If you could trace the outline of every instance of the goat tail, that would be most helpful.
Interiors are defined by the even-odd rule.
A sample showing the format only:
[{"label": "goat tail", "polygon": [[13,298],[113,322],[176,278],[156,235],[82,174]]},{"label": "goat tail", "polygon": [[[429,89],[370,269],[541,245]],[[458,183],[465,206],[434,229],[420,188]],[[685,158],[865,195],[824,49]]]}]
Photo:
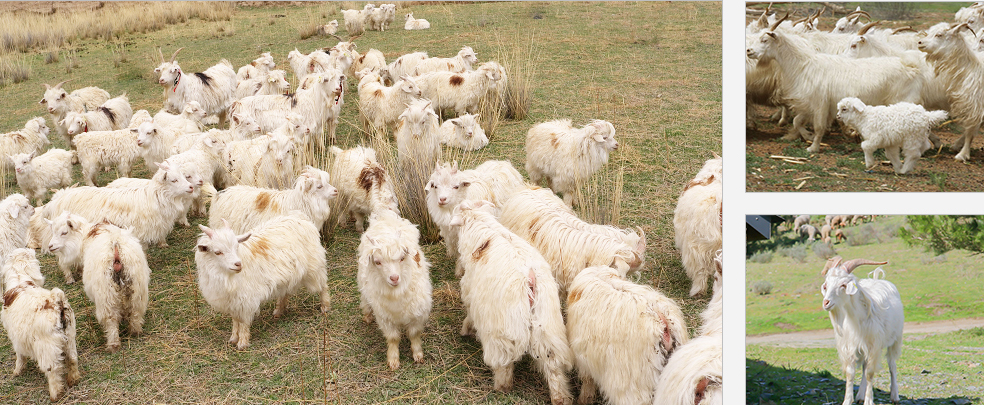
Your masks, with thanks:
[{"label": "goat tail", "polygon": [[884,269],[880,266],[874,270],[873,271],[868,273],[869,278],[876,280],[884,279],[885,275]]}]

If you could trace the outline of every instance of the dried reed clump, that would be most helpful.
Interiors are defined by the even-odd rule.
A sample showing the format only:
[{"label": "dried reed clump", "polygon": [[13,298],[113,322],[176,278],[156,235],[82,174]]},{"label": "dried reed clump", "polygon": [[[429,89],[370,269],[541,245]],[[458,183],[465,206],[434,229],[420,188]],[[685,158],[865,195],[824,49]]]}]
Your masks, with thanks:
[{"label": "dried reed clump", "polygon": [[[495,31],[496,41],[495,59],[506,69],[507,77],[507,83],[501,95],[501,101],[504,108],[503,116],[508,119],[522,121],[528,116],[532,103],[534,84],[540,56],[535,32],[530,33],[528,41],[519,34],[504,39],[500,37],[498,31]],[[493,128],[496,124],[490,124]],[[483,122],[483,126],[487,123]]]},{"label": "dried reed clump", "polygon": [[69,50],[64,50],[64,59],[65,63],[66,73],[71,73],[75,68],[79,66],[79,61],[77,51],[73,49]]},{"label": "dried reed clump", "polygon": [[102,7],[96,6],[87,10],[77,10],[47,14],[27,13],[5,13],[0,16],[0,51],[13,52],[25,52],[53,47],[60,47],[77,39],[102,39],[111,40],[126,33],[145,33],[158,30],[169,24],[181,23],[195,17],[207,21],[230,21],[236,5],[230,2],[160,2],[133,4],[116,4],[112,2],[105,2]]},{"label": "dried reed clump", "polygon": [[30,78],[32,71],[31,66],[26,57],[13,55],[0,55],[0,87],[10,84],[19,83],[26,81]]}]

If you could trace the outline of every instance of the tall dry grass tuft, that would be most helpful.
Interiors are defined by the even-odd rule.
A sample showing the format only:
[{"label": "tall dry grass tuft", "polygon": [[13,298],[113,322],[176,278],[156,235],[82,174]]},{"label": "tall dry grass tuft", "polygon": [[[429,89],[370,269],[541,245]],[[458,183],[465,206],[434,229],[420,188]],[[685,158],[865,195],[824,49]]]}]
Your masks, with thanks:
[{"label": "tall dry grass tuft", "polygon": [[[540,50],[536,40],[536,31],[530,33],[528,41],[519,32],[508,38],[501,38],[499,32],[495,31],[495,60],[506,69],[507,82],[500,96],[504,110],[502,114],[505,118],[520,121],[527,117],[531,108],[536,74],[540,58]],[[485,121],[495,118],[496,116],[482,117],[483,128],[487,124]],[[489,127],[496,127],[497,123],[488,122]]]},{"label": "tall dry grass tuft", "polygon": [[78,55],[76,50],[72,49],[66,49],[64,52],[64,61],[65,65],[66,73],[71,73],[75,68],[79,66],[79,60]]},{"label": "tall dry grass tuft", "polygon": [[125,43],[119,42],[114,45],[113,51],[114,61],[114,67],[119,68],[122,64],[127,63],[129,59]]},{"label": "tall dry grass tuft", "polygon": [[[618,225],[621,219],[622,203],[622,197],[626,162],[639,160],[640,156],[628,156],[636,152],[627,148],[627,142],[621,140],[618,149],[610,153],[608,162],[588,180],[576,186],[579,191],[575,196],[574,203],[581,218],[587,222],[601,224]],[[618,111],[624,104],[624,100],[617,97],[612,97],[611,102],[612,111],[603,111],[607,103],[603,103],[601,99],[596,99],[594,105],[593,118],[604,117],[615,125],[616,129],[615,135],[617,140],[619,135],[619,127],[617,123]]]},{"label": "tall dry grass tuft", "polygon": [[229,21],[235,11],[235,3],[228,2],[157,2],[133,4],[106,2],[101,6],[92,1],[92,8],[78,8],[50,14],[26,13],[3,13],[0,17],[0,50],[11,52],[25,52],[53,47],[60,47],[77,39],[96,39],[100,38],[108,40],[127,33],[145,33],[161,29],[168,24],[175,24],[193,18],[197,18],[207,21]]},{"label": "tall dry grass tuft", "polygon": [[0,88],[9,84],[20,83],[26,81],[30,78],[32,71],[31,65],[25,56],[9,54],[0,55]]}]

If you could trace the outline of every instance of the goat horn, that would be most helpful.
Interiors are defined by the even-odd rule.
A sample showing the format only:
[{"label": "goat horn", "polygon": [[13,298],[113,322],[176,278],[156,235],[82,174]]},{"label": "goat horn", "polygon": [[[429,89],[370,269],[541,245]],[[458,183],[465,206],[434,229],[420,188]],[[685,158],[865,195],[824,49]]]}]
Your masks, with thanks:
[{"label": "goat horn", "polygon": [[963,23],[959,25],[958,25],[954,31],[954,33],[959,32],[959,31],[961,28],[965,28],[971,31],[971,32],[976,38],[976,32],[974,32],[972,28],[969,27],[968,23]]},{"label": "goat horn", "polygon": [[819,9],[807,19],[812,21],[812,20],[817,18],[821,15],[824,10],[825,12],[825,7],[821,8],[823,9]]},{"label": "goat horn", "polygon": [[158,46],[158,51],[160,58],[160,62],[163,63],[164,63],[164,57],[162,51],[163,50],[159,47]]},{"label": "goat horn", "polygon": [[889,262],[878,262],[866,259],[853,259],[843,263],[842,267],[849,273],[852,273],[855,268],[862,265],[883,265]]},{"label": "goat horn", "polygon": [[910,26],[903,26],[905,27],[900,27],[895,29],[892,31],[892,35],[899,33],[899,32],[910,31],[917,32]]},{"label": "goat horn", "polygon": [[782,18],[778,20],[770,27],[770,31],[775,31],[776,28],[784,21],[789,17],[789,13],[787,12]]},{"label": "goat horn", "polygon": [[183,47],[179,48],[172,54],[170,61],[170,62],[174,62],[175,58],[179,51],[183,49]]},{"label": "goat horn", "polygon": [[842,256],[837,256],[830,259],[828,259],[823,269],[820,274],[821,276],[825,276],[828,270],[835,267],[839,266],[842,260]]},{"label": "goat horn", "polygon": [[65,80],[61,82],[52,87],[56,89],[61,88],[61,87],[63,84],[73,80],[75,79],[67,79],[69,80]]},{"label": "goat horn", "polygon": [[879,21],[872,21],[874,22],[870,22],[865,25],[858,31],[858,35],[865,35],[870,29],[874,27],[881,22]]},{"label": "goat horn", "polygon": [[806,22],[810,19],[809,17],[805,17],[796,20],[792,22],[792,25],[795,26],[801,23]]}]

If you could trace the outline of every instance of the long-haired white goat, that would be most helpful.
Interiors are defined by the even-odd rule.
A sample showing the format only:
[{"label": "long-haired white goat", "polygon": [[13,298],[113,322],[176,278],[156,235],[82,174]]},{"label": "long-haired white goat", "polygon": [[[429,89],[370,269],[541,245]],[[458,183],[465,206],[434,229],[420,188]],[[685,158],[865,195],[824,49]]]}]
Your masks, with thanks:
[{"label": "long-haired white goat", "polygon": [[399,368],[399,345],[401,333],[405,330],[410,342],[413,359],[418,363],[423,362],[422,340],[421,336],[432,307],[432,287],[429,274],[430,264],[423,255],[419,243],[419,233],[417,227],[391,210],[384,209],[373,213],[370,219],[370,226],[362,236],[358,250],[358,265],[357,282],[360,293],[360,308],[367,323],[374,319],[387,341],[387,360],[391,371]]},{"label": "long-haired white goat", "polygon": [[74,312],[65,293],[59,288],[48,290],[43,287],[44,279],[33,249],[19,248],[9,253],[0,272],[3,289],[3,307],[0,311],[0,321],[6,331],[16,358],[12,376],[20,375],[28,359],[36,360],[40,371],[44,373],[48,381],[49,397],[52,402],[58,401],[68,387],[74,386],[81,377],[78,366],[78,356],[76,342],[76,322]]},{"label": "long-haired white goat", "polygon": [[165,62],[163,55],[159,52],[162,63],[153,71],[160,75],[158,83],[164,87],[167,98],[165,105],[166,109],[175,113],[180,112],[187,102],[193,100],[199,102],[204,110],[219,117],[219,126],[225,126],[227,112],[232,102],[237,85],[237,75],[230,62],[224,59],[217,64],[204,71],[191,74],[184,74],[181,68],[174,59],[182,47],[173,53],[170,61]]},{"label": "long-haired white goat", "polygon": [[507,392],[512,386],[514,365],[526,352],[531,355],[547,381],[552,405],[570,404],[572,399],[567,374],[574,362],[563,320],[556,282],[550,272],[550,266],[535,248],[502,226],[493,216],[491,204],[485,201],[464,200],[456,209],[451,225],[460,226],[458,250],[465,271],[461,281],[461,299],[467,311],[460,334],[467,335],[474,331],[482,346],[484,362],[492,368],[494,375],[494,389]]},{"label": "long-haired white goat", "polygon": [[[833,326],[838,353],[845,373],[846,388],[843,405],[849,405],[863,398],[865,405],[873,405],[873,380],[881,362],[882,352],[887,350],[887,359],[890,375],[890,398],[893,403],[899,403],[896,363],[901,354],[904,319],[903,306],[899,292],[893,283],[877,278],[879,273],[884,274],[880,267],[874,271],[875,278],[861,279],[851,273],[860,265],[880,265],[888,262],[876,262],[864,259],[855,259],[843,262],[841,257],[837,256],[828,260],[820,275],[827,277],[821,287],[823,298],[822,308],[827,311]],[[862,378],[857,396],[853,395],[853,381],[858,362],[862,364]]]},{"label": "long-haired white goat", "polygon": [[691,297],[706,290],[707,278],[714,273],[714,253],[722,247],[722,159],[718,157],[707,161],[695,177],[686,186],[680,196],[673,217],[676,247],[680,252],[683,266],[692,282],[690,293]]},{"label": "long-haired white goat", "polygon": [[683,313],[675,302],[652,288],[622,279],[614,268],[604,266],[593,266],[582,270],[573,280],[567,298],[567,329],[571,347],[582,384],[578,403],[587,404],[593,402],[596,383],[611,404],[651,404],[658,380],[669,357],[679,346],[688,342],[689,336]]},{"label": "long-haired white goat", "polygon": [[[923,152],[932,147],[930,137],[932,128],[942,123],[947,117],[947,112],[942,110],[928,111],[921,105],[903,102],[887,106],[870,106],[855,97],[847,97],[838,102],[837,118],[847,125],[856,129],[864,140],[861,144],[865,157],[866,168],[870,170],[878,164],[873,155],[877,149],[883,148],[897,174],[906,174],[914,168]],[[905,158],[904,163],[900,159],[900,149]]]},{"label": "long-haired white goat", "polygon": [[[807,150],[812,153],[819,153],[822,139],[834,118],[837,103],[841,98],[854,96],[872,104],[890,104],[903,101],[919,102],[923,78],[916,66],[906,64],[902,59],[895,57],[868,58],[861,60],[816,52],[813,44],[801,37],[783,30],[777,30],[776,26],[783,20],[779,20],[752,40],[746,51],[748,58],[773,59],[778,63],[781,74],[780,86],[782,94],[796,115],[791,129],[786,138],[808,137],[804,124],[809,117],[814,129],[812,144]],[[839,49],[844,49],[847,45],[841,45]]]},{"label": "long-haired white goat", "polygon": [[594,120],[583,128],[573,128],[569,119],[540,123],[531,128],[526,135],[526,167],[531,183],[540,183],[558,193],[563,194],[563,200],[568,205],[572,205],[576,194],[580,193],[579,186],[583,184],[608,161],[610,152],[618,148],[618,143],[615,139],[615,128],[610,122],[599,120]]},{"label": "long-haired white goat", "polygon": [[83,286],[87,297],[95,303],[95,316],[105,332],[108,351],[115,352],[120,348],[119,325],[122,320],[128,320],[128,332],[132,336],[142,333],[145,313],[148,307],[150,271],[145,254],[139,241],[129,229],[122,229],[105,221],[93,224],[85,218],[66,211],[48,223],[53,234],[47,249],[58,256],[60,266],[66,271],[66,278],[71,279],[70,267],[81,265]]}]

